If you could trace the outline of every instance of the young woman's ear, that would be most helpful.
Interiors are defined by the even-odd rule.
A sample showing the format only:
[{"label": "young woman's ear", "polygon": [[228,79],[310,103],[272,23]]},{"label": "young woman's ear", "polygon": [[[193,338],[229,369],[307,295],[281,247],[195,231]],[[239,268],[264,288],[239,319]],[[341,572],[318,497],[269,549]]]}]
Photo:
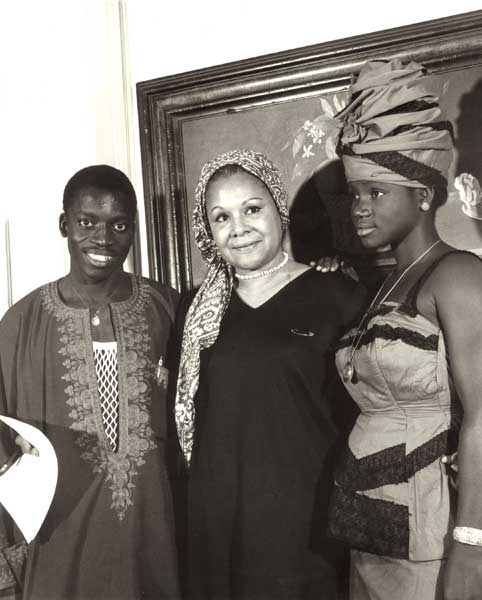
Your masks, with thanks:
[{"label": "young woman's ear", "polygon": [[62,212],[59,218],[59,230],[62,237],[67,237],[67,222],[66,213]]},{"label": "young woman's ear", "polygon": [[421,211],[425,212],[429,210],[431,206],[434,196],[434,192],[433,188],[416,188],[417,199],[419,203],[419,207]]}]

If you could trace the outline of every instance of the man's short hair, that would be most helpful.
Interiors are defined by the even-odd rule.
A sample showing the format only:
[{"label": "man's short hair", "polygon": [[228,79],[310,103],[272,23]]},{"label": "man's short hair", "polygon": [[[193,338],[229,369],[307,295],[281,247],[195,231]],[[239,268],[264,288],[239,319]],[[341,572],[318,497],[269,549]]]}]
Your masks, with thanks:
[{"label": "man's short hair", "polygon": [[128,177],[121,171],[109,165],[93,165],[82,169],[75,173],[66,184],[63,195],[63,209],[66,213],[80,192],[90,191],[99,192],[107,192],[113,194],[116,199],[121,199],[125,201],[135,217],[137,209],[137,201],[135,191]]}]

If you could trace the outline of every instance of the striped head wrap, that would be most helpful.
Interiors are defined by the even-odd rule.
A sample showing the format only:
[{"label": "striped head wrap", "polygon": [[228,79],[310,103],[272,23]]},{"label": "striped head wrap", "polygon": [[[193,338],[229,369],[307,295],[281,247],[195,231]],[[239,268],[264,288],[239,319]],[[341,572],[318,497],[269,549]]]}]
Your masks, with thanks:
[{"label": "striped head wrap", "polygon": [[442,84],[436,77],[427,75],[422,65],[412,62],[404,66],[399,59],[367,62],[362,68],[356,81],[351,87],[351,102],[338,116],[342,127],[336,152],[341,156],[348,181],[363,180],[374,180],[411,187],[446,187],[448,169],[452,160],[453,134],[452,124],[444,119],[439,104],[439,97],[443,93]]},{"label": "striped head wrap", "polygon": [[210,347],[217,339],[222,319],[229,303],[233,284],[234,270],[222,257],[213,239],[206,212],[206,189],[211,178],[218,170],[229,165],[237,165],[263,182],[271,194],[279,213],[283,232],[287,231],[289,223],[289,214],[285,189],[278,170],[263,154],[248,150],[235,150],[223,154],[205,164],[195,191],[195,202],[193,214],[193,226],[194,238],[204,260],[209,266],[207,274],[191,304],[186,317],[183,334],[175,407],[175,419],[181,447],[188,463],[190,462],[193,447],[195,410],[194,399],[199,384],[200,354],[202,349]]}]

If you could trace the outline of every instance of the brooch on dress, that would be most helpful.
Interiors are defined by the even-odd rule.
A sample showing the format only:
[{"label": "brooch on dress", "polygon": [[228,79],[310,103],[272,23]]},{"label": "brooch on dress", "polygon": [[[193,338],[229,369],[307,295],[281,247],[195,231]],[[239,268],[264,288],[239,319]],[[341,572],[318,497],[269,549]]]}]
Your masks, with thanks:
[{"label": "brooch on dress", "polygon": [[306,337],[311,337],[315,336],[315,333],[311,331],[307,330],[303,330],[295,328],[291,328],[293,329],[290,329],[290,332],[296,335]]}]

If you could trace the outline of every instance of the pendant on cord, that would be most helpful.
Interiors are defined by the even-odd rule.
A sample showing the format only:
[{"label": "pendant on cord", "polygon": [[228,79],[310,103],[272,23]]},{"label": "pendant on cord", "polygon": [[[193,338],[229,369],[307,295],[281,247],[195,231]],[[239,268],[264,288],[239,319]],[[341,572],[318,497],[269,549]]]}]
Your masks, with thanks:
[{"label": "pendant on cord", "polygon": [[355,369],[353,364],[351,360],[348,360],[344,367],[342,371],[342,377],[344,382],[346,383],[351,382],[353,378],[355,373]]},{"label": "pendant on cord", "polygon": [[97,311],[96,310],[90,320],[92,325],[92,326],[97,327],[100,325],[100,319],[99,315]]}]

